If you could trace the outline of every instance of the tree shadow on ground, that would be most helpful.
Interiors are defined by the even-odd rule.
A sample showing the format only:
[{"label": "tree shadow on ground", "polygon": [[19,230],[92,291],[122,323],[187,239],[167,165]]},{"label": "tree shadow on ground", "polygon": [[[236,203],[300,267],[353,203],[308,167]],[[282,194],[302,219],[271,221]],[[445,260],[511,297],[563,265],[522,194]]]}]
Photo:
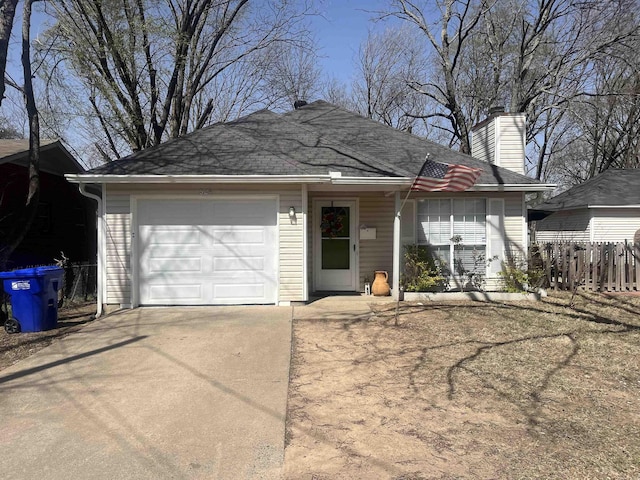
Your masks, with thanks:
[{"label": "tree shadow on ground", "polygon": [[[495,302],[484,302],[464,303],[464,308],[479,311],[486,310],[504,317],[515,317],[520,313],[527,312],[536,315],[560,313],[566,322],[559,332],[522,335],[512,337],[510,333],[504,334],[509,338],[493,341],[477,338],[471,338],[413,349],[418,356],[408,375],[409,385],[416,390],[416,378],[422,369],[427,368],[431,352],[450,348],[475,346],[471,352],[466,354],[449,366],[446,373],[447,389],[447,399],[451,401],[464,390],[457,379],[462,373],[472,376],[485,388],[516,407],[524,416],[528,425],[532,427],[538,425],[544,396],[554,378],[570,365],[579,354],[583,338],[590,335],[622,335],[640,331],[640,317],[637,325],[620,317],[640,314],[640,307],[632,302],[619,298],[608,301],[601,296],[579,294],[584,304],[570,307],[568,302],[552,300],[553,303],[535,302],[525,302],[514,304]],[[523,405],[521,400],[512,393],[519,379],[502,376],[497,380],[496,372],[489,373],[473,368],[473,363],[489,353],[500,355],[500,351],[534,342],[560,340],[567,339],[569,344],[562,356],[556,360],[546,359],[547,364],[539,364],[537,368],[546,370],[536,387],[529,391],[529,401]],[[462,306],[454,303],[436,303],[423,305],[401,304],[399,317],[405,321],[405,327],[409,329],[408,322],[413,316],[431,311],[440,313],[453,322],[458,320],[453,313]],[[385,326],[391,328],[402,328],[403,322],[397,327],[391,323],[395,313],[389,310],[378,310]],[[589,328],[590,324],[614,328]],[[566,320],[576,321],[574,329]],[[487,321],[500,321],[488,315]],[[411,350],[403,349],[400,353],[405,354]],[[544,329],[543,319],[538,328]],[[385,335],[383,330],[375,336]]]}]

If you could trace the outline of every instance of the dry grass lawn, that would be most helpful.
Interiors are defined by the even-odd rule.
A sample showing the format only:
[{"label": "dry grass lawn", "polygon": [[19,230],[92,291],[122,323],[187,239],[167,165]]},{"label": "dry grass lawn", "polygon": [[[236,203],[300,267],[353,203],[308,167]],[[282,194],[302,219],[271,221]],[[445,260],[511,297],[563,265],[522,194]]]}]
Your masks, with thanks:
[{"label": "dry grass lawn", "polygon": [[394,304],[372,304],[373,314],[338,320],[294,320],[294,343],[285,464],[286,477],[292,479],[592,479],[640,479],[640,296],[610,296],[580,293],[571,309],[569,295],[553,295],[541,302],[504,303],[454,303],[402,304],[398,326],[394,326]]}]

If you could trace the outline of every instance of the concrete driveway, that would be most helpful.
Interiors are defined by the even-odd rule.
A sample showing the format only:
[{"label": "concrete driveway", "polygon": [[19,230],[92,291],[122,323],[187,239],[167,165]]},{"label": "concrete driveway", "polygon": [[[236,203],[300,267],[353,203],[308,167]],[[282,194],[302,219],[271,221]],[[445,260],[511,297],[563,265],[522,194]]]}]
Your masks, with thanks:
[{"label": "concrete driveway", "polygon": [[95,322],[0,373],[0,476],[5,479],[196,479],[280,479],[283,461],[286,408],[291,342],[291,307],[253,307],[145,308],[118,312]]}]

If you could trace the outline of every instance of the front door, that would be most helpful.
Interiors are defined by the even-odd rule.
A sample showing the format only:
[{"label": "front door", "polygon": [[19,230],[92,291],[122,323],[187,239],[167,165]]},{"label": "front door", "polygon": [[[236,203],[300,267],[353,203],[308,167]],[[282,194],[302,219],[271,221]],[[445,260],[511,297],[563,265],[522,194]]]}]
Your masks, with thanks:
[{"label": "front door", "polygon": [[314,251],[315,291],[354,291],[358,290],[356,257],[357,253],[356,225],[357,221],[356,201],[318,200],[314,203]]}]

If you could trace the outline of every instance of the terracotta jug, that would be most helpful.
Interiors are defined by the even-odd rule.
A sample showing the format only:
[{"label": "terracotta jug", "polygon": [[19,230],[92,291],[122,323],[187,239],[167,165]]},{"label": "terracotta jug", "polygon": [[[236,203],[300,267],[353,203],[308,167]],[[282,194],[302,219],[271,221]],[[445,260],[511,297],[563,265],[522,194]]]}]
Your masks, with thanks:
[{"label": "terracotta jug", "polygon": [[388,273],[385,271],[375,271],[375,275],[371,290],[374,296],[388,296],[390,293],[390,287],[388,283]]}]

